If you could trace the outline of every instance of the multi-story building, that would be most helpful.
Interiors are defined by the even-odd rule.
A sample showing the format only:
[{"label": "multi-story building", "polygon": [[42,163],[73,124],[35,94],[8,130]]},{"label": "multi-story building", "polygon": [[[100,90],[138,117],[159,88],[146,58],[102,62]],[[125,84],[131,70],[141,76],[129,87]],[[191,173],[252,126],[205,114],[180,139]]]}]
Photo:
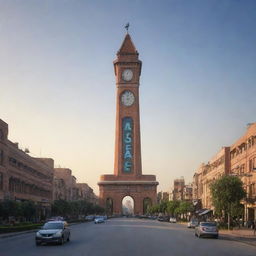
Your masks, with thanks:
[{"label": "multi-story building", "polygon": [[224,147],[206,164],[202,164],[196,171],[193,178],[193,200],[201,200],[202,204],[202,208],[214,209],[211,198],[210,189],[210,184],[216,179],[224,175],[234,175],[239,177],[242,181],[247,194],[246,199],[241,202],[244,206],[244,213],[245,221],[251,221],[256,219],[256,145],[256,123],[248,124],[247,130],[243,136],[239,139],[230,147]]},{"label": "multi-story building", "polygon": [[55,183],[54,181],[55,186],[54,187],[54,191],[53,196],[54,194],[54,200],[61,199],[70,201],[73,200],[74,196],[73,193],[74,191],[75,181],[72,175],[72,170],[71,170],[68,168],[54,168],[54,177]]},{"label": "multi-story building", "polygon": [[92,188],[86,183],[77,183],[77,187],[79,192],[78,191],[79,195],[79,199],[85,199],[85,200],[94,204],[96,204],[98,199],[96,195],[94,193]]},{"label": "multi-story building", "polygon": [[192,183],[185,185],[183,191],[183,200],[192,201],[193,199],[193,187]]},{"label": "multi-story building", "polygon": [[230,159],[229,155],[230,149],[229,147],[224,147],[206,164],[201,164],[197,170],[194,175],[193,186],[193,199],[196,200],[201,200],[202,206],[204,208],[212,209],[213,211],[213,207],[211,197],[210,186],[213,181],[218,178],[225,174],[228,174],[230,169]]},{"label": "multi-story building", "polygon": [[174,186],[172,192],[172,199],[175,200],[182,200],[184,199],[183,192],[184,194],[185,181],[183,177],[179,179],[175,179],[174,182]]},{"label": "multi-story building", "polygon": [[76,181],[76,177],[72,175],[72,170],[71,170],[67,168],[55,168],[54,171],[54,186],[53,199],[55,200],[59,200],[59,199],[71,201],[80,200],[86,200],[91,203],[96,204],[98,199],[96,195],[94,194],[93,190],[88,184],[84,183],[77,183]]},{"label": "multi-story building", "polygon": [[244,206],[244,213],[246,221],[252,221],[256,219],[256,159],[256,123],[251,123],[253,124],[248,124],[247,129],[244,135],[233,144],[230,148],[230,160],[231,164],[230,165],[231,175],[235,175],[241,178],[245,189],[247,193],[247,197],[242,203]]},{"label": "multi-story building", "polygon": [[157,193],[157,202],[160,203],[164,201],[169,201],[170,199],[170,193],[169,192],[165,192],[161,191]]},{"label": "multi-story building", "polygon": [[54,163],[53,159],[45,158],[38,158],[32,157],[26,152],[19,148],[18,143],[14,143],[8,140],[8,124],[0,119],[0,200],[9,199],[24,201],[25,200],[31,200],[35,202],[40,210],[39,217],[45,217],[49,214],[50,204],[52,200],[53,188],[53,173]]},{"label": "multi-story building", "polygon": [[[0,201],[7,199],[23,201],[28,200],[34,201],[37,206],[39,218],[44,218],[49,216],[52,201],[58,199],[69,200],[74,200],[85,199],[94,204],[98,204],[98,197],[93,193],[93,189],[86,184],[77,184],[76,177],[72,175],[72,171],[67,168],[54,168],[54,163],[53,159],[47,158],[41,158],[31,157],[26,150],[24,151],[19,148],[18,143],[14,143],[8,140],[8,124],[0,119]],[[83,187],[87,187],[82,191],[81,191]]]}]

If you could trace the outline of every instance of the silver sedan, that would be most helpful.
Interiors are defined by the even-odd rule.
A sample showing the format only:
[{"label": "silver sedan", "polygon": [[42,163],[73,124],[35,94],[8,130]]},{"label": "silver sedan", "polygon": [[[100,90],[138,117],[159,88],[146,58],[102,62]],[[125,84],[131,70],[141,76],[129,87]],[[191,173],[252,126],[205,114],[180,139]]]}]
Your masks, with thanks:
[{"label": "silver sedan", "polygon": [[199,238],[204,236],[205,237],[213,237],[218,238],[218,230],[216,222],[200,222],[195,228],[195,236],[197,236]]}]

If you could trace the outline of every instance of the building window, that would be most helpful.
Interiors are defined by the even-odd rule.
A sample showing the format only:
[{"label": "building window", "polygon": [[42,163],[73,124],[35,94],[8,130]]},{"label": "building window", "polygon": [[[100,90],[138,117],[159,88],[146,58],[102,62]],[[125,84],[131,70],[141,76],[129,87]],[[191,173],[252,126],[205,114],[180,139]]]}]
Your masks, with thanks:
[{"label": "building window", "polygon": [[252,170],[253,172],[256,167],[256,157],[255,157],[249,160],[249,169],[250,173]]},{"label": "building window", "polygon": [[2,130],[0,128],[0,140],[4,140],[4,134]]},{"label": "building window", "polygon": [[3,190],[3,173],[0,173],[0,190]]},{"label": "building window", "polygon": [[4,154],[3,150],[0,149],[0,165],[3,165],[4,163]]}]

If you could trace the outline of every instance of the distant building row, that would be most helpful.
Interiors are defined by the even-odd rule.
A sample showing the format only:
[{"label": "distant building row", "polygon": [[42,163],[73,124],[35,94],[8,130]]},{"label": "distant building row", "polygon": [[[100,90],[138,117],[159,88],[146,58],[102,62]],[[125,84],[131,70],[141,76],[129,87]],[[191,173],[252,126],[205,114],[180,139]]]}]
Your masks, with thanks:
[{"label": "distant building row", "polygon": [[183,177],[176,179],[174,181],[173,187],[170,193],[168,192],[158,192],[158,203],[162,201],[167,201],[174,200],[181,201],[185,200],[188,201],[192,201],[193,199],[193,186],[191,183],[186,185]]},{"label": "distant building row", "polygon": [[95,204],[97,200],[97,198],[92,189],[85,183],[77,183],[75,178],[72,174],[72,170],[65,168],[54,168],[54,160],[49,158],[38,158],[32,157],[18,147],[18,143],[14,143],[8,140],[8,124],[0,119],[0,200],[8,199],[19,200],[31,200],[35,202],[47,211],[52,201],[57,199],[72,200],[77,200],[84,199]]},{"label": "distant building row", "polygon": [[216,179],[224,175],[231,175],[238,176],[242,181],[247,194],[246,199],[242,203],[244,206],[244,215],[246,221],[251,221],[256,219],[256,123],[248,124],[247,130],[243,136],[239,139],[230,147],[224,147],[207,163],[200,164],[193,177],[193,199],[201,202],[203,208],[214,209],[211,198],[210,191],[210,184]]}]

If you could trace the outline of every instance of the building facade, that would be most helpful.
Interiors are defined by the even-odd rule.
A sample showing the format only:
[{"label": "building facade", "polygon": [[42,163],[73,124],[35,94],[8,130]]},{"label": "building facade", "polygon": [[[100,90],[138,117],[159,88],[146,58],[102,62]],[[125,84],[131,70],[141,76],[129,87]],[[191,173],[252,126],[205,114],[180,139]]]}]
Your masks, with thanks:
[{"label": "building facade", "polygon": [[38,217],[43,219],[51,215],[51,203],[55,200],[61,199],[70,201],[73,200],[85,199],[94,204],[98,203],[97,198],[92,189],[86,183],[86,189],[83,190],[84,186],[76,182],[76,177],[72,175],[72,171],[67,168],[54,168],[54,161],[50,158],[41,158],[31,157],[27,152],[20,149],[18,143],[14,143],[8,140],[8,124],[0,119],[0,201],[7,200],[25,201],[30,200],[36,203],[38,213]]},{"label": "building facade", "polygon": [[175,179],[174,181],[172,193],[172,200],[176,201],[176,200],[180,201],[178,200],[183,200],[184,198],[184,194],[183,196],[185,185],[185,181],[183,177],[179,179]]},{"label": "building facade", "polygon": [[81,200],[85,200],[94,204],[98,204],[98,198],[94,193],[92,188],[86,183],[77,183],[76,181],[76,177],[72,175],[72,170],[68,168],[54,168],[54,183],[53,200],[63,200],[72,201]]},{"label": "building facade", "polygon": [[36,158],[32,157],[27,153],[19,148],[18,143],[14,143],[8,140],[8,124],[0,119],[0,200],[9,199],[22,201],[27,200],[31,200],[35,202],[41,210],[41,215],[44,216],[48,214],[53,193],[53,175],[54,163],[53,159],[45,158]]},{"label": "building facade", "polygon": [[224,175],[233,175],[239,177],[243,183],[244,188],[247,194],[246,198],[241,202],[244,206],[244,217],[245,221],[252,221],[256,219],[256,145],[256,123],[252,123],[247,126],[247,129],[243,136],[236,141],[231,147],[224,147],[206,164],[202,164],[196,171],[193,178],[193,200],[201,200],[203,208],[214,209],[211,198],[210,189],[210,185],[214,180],[219,178]]},{"label": "building facade", "polygon": [[245,190],[247,194],[246,199],[242,203],[244,206],[244,215],[246,221],[251,221],[256,220],[256,184],[255,186],[256,180],[256,123],[248,124],[245,134],[234,143],[230,148],[230,171],[231,175],[237,176],[242,180]]}]

